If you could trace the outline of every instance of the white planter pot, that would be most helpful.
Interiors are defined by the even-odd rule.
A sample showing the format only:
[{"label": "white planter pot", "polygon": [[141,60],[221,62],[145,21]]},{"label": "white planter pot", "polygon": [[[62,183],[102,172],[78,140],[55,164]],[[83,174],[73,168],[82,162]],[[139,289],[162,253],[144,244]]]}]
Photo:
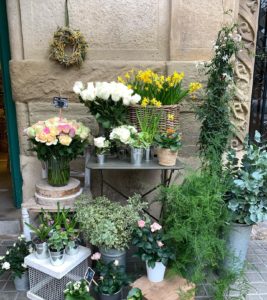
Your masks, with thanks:
[{"label": "white planter pot", "polygon": [[236,223],[232,223],[231,227],[227,241],[227,248],[229,252],[229,256],[225,259],[224,264],[225,268],[229,270],[236,271],[240,271],[243,267],[246,256],[252,228],[252,225],[240,224]]},{"label": "white planter pot", "polygon": [[17,291],[28,291],[29,289],[29,280],[28,273],[27,271],[22,274],[21,278],[17,277],[14,278],[14,284]]},{"label": "white planter pot", "polygon": [[47,259],[49,257],[48,248],[48,244],[45,242],[41,243],[34,243],[35,253],[36,258],[41,260],[43,259]]},{"label": "white planter pot", "polygon": [[157,283],[163,281],[166,268],[161,262],[156,262],[156,264],[154,268],[149,267],[146,261],[147,276],[149,280],[149,281]]},{"label": "white planter pot", "polygon": [[64,249],[60,251],[53,251],[49,250],[50,260],[51,264],[55,266],[58,266],[63,264],[65,259],[65,249]]},{"label": "white planter pot", "polygon": [[131,147],[131,163],[134,165],[138,166],[142,164],[143,157],[143,153],[144,153],[142,148],[135,148]]}]

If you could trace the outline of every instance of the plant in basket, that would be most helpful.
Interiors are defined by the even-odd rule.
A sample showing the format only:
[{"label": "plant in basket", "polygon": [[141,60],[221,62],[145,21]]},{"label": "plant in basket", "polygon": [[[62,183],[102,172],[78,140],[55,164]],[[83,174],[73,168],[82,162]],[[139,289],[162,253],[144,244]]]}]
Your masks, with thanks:
[{"label": "plant in basket", "polygon": [[67,233],[64,229],[61,228],[61,226],[57,225],[53,230],[50,237],[49,236],[48,242],[50,258],[51,263],[56,266],[57,265],[61,265],[64,263],[65,253],[65,248],[67,245],[69,241]]},{"label": "plant in basket", "polygon": [[157,150],[157,154],[160,166],[161,165],[168,166],[172,166],[176,164],[176,162],[178,151],[181,147],[182,146],[181,139],[181,135],[178,131],[171,128],[168,128],[166,131],[155,136],[155,143],[158,147]]},{"label": "plant in basket", "polygon": [[90,129],[81,123],[74,120],[68,120],[64,118],[56,117],[44,121],[40,121],[24,130],[33,145],[32,150],[36,152],[39,160],[47,162],[48,168],[48,183],[53,186],[63,186],[69,183],[70,171],[69,162],[78,156],[83,155],[85,147],[89,144]]},{"label": "plant in basket", "polygon": [[125,272],[124,267],[120,265],[118,260],[111,261],[107,263],[101,259],[101,253],[96,253],[92,255],[91,259],[96,261],[96,268],[95,266],[96,274],[96,279],[97,285],[95,286],[95,290],[99,295],[101,300],[120,300],[122,297],[122,287],[128,285],[129,281],[128,277]]},{"label": "plant in basket", "polygon": [[88,282],[84,279],[82,279],[82,280],[74,282],[71,282],[67,283],[66,288],[64,291],[64,294],[65,300],[94,300],[94,298],[90,295],[89,291],[90,291],[88,284]]},{"label": "plant in basket", "polygon": [[173,252],[165,243],[162,228],[162,226],[155,222],[153,223],[148,219],[144,220],[139,220],[137,224],[138,224],[133,233],[133,237],[132,244],[138,248],[136,255],[141,258],[142,261],[146,262],[147,273],[148,275],[148,279],[153,282],[159,282],[163,280],[165,271],[167,265],[169,260],[174,260],[175,256]]},{"label": "plant in basket", "polygon": [[11,271],[11,275],[14,281],[15,286],[18,291],[24,291],[29,289],[28,268],[23,259],[33,251],[32,242],[26,240],[24,236],[20,235],[17,240],[12,247],[8,247],[5,256],[0,256],[0,276],[7,271]]},{"label": "plant in basket", "polygon": [[108,140],[104,137],[96,137],[98,138],[94,138],[94,142],[95,150],[97,157],[98,162],[100,163],[104,163],[105,158],[105,154],[109,151],[110,147],[110,141]]},{"label": "plant in basket", "polygon": [[96,82],[95,84],[92,82],[88,82],[86,89],[81,81],[76,81],[73,87],[73,91],[78,95],[81,102],[85,104],[89,109],[92,115],[94,115],[98,123],[105,129],[110,129],[121,125],[127,123],[128,109],[128,105],[138,103],[141,99],[141,97],[131,89],[121,83],[111,82]]}]

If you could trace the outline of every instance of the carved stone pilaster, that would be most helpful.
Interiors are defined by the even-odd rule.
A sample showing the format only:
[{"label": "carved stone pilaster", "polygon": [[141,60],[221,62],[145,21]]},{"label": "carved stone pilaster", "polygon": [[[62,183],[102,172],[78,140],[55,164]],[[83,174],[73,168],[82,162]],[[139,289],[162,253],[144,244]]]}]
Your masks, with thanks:
[{"label": "carved stone pilaster", "polygon": [[236,135],[232,142],[232,146],[238,149],[242,149],[242,144],[249,129],[249,123],[251,100],[252,85],[253,81],[254,61],[254,56],[256,44],[258,21],[259,8],[260,4],[260,0],[240,0],[238,19],[239,29],[239,33],[242,37],[242,40],[244,44],[244,48],[239,52],[235,66],[235,73],[237,82],[237,92],[232,106],[233,116],[233,122],[236,128]]}]

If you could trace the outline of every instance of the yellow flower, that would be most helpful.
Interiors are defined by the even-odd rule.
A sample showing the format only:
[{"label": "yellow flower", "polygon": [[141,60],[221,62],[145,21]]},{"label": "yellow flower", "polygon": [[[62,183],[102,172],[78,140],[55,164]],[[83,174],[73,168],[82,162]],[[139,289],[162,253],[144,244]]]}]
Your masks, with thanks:
[{"label": "yellow flower", "polygon": [[69,146],[72,141],[72,138],[68,135],[63,134],[59,136],[59,140],[60,144],[67,146]]},{"label": "yellow flower", "polygon": [[128,72],[124,75],[126,79],[130,79],[130,76]]},{"label": "yellow flower", "polygon": [[145,97],[142,101],[141,104],[142,107],[146,107],[149,103],[149,99]]},{"label": "yellow flower", "polygon": [[144,83],[148,83],[151,84],[152,82],[152,77],[154,73],[149,69],[144,71],[139,71],[136,77],[137,77],[137,79],[144,82]]},{"label": "yellow flower", "polygon": [[147,87],[143,88],[147,91],[150,89]]},{"label": "yellow flower", "polygon": [[171,121],[174,121],[174,114],[167,114],[167,119]]},{"label": "yellow flower", "polygon": [[197,82],[193,82],[189,84],[189,93],[192,93],[202,88],[202,84],[201,84]]},{"label": "yellow flower", "polygon": [[132,85],[130,84],[127,85],[128,89],[132,89]]},{"label": "yellow flower", "polygon": [[117,80],[119,80],[117,81],[124,84],[125,82],[121,76],[118,76]]},{"label": "yellow flower", "polygon": [[163,88],[161,83],[158,81],[156,81],[156,85],[160,91],[162,88]]},{"label": "yellow flower", "polygon": [[161,107],[162,105],[160,101],[157,101],[155,104],[156,107]]},{"label": "yellow flower", "polygon": [[157,99],[156,98],[152,98],[150,102],[152,105],[156,105],[157,101]]}]

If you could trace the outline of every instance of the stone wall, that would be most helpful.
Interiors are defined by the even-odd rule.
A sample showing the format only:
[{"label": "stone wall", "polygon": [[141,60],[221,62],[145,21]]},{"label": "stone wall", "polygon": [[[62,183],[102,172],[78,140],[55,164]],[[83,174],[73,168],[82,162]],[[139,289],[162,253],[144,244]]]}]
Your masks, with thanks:
[{"label": "stone wall", "polygon": [[[88,122],[94,135],[97,131],[97,124],[80,103],[72,92],[73,83],[77,80],[89,81],[96,80],[113,80],[131,68],[151,68],[159,72],[167,74],[171,73],[175,70],[185,72],[186,81],[199,80],[195,67],[196,61],[205,61],[210,58],[213,44],[218,30],[224,22],[229,21],[229,17],[222,12],[232,8],[234,17],[237,18],[239,7],[239,0],[189,0],[69,0],[70,26],[81,29],[89,44],[89,49],[86,61],[79,69],[75,67],[67,69],[48,59],[48,51],[49,43],[56,28],[64,24],[64,0],[7,0],[12,59],[10,63],[13,97],[16,104],[20,140],[21,166],[24,183],[23,193],[25,202],[30,197],[34,189],[34,185],[40,174],[40,164],[28,150],[29,146],[27,141],[23,135],[22,130],[37,120],[42,119],[55,114],[55,110],[51,104],[52,97],[57,95],[68,96],[70,101],[69,110],[65,113],[66,117],[73,117]],[[181,127],[183,134],[184,146],[181,152],[182,159],[192,162],[197,154],[196,142],[198,137],[199,124],[195,119],[189,102],[182,106]],[[132,186],[132,190],[139,189],[145,190],[151,183],[158,181],[158,173],[151,178],[151,174],[138,174],[137,180],[129,179],[128,186]],[[120,185],[122,176],[110,176],[116,185]],[[98,185],[97,176],[93,177],[95,191]],[[245,3],[254,1],[240,0]]]}]

